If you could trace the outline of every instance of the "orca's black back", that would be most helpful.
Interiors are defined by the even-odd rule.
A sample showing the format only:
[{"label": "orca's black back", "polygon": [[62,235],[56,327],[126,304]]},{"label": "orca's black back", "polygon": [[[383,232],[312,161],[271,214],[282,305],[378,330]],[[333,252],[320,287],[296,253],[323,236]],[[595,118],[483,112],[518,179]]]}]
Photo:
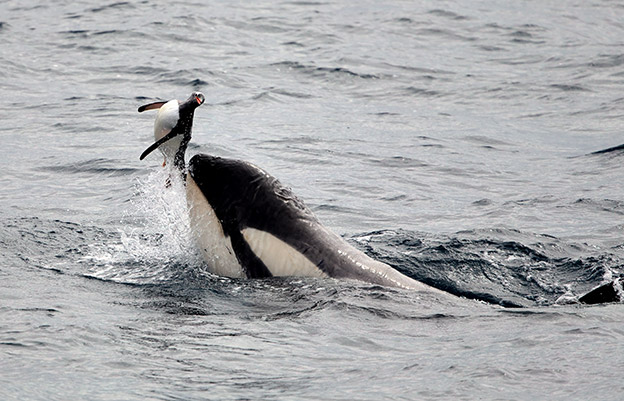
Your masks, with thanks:
[{"label": "orca's black back", "polygon": [[292,224],[301,220],[317,221],[315,217],[300,200],[293,195],[290,189],[285,187],[275,178],[259,168],[247,162],[201,154],[193,157],[189,164],[189,173],[200,189],[214,210],[224,229],[225,235],[231,235],[233,231],[240,231],[246,227],[254,228],[269,232],[282,240],[292,235]]},{"label": "orca's black back", "polygon": [[271,275],[267,268],[252,252],[242,236],[242,229],[252,228],[268,232],[304,254],[309,260],[330,275],[325,254],[332,241],[325,235],[318,235],[323,228],[310,210],[293,194],[289,188],[285,187],[275,178],[259,168],[247,162],[201,154],[193,157],[189,163],[189,173],[213,209],[223,228],[224,234],[230,238],[237,256],[249,277],[262,277]]}]

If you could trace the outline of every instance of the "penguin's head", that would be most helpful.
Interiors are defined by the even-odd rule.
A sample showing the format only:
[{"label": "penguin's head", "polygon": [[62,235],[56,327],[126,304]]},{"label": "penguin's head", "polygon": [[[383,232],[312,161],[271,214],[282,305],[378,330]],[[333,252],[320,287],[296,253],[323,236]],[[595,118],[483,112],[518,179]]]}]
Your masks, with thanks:
[{"label": "penguin's head", "polygon": [[196,108],[197,107],[205,102],[205,98],[202,92],[193,92],[190,97],[189,100],[195,100],[195,101],[197,104]]},{"label": "penguin's head", "polygon": [[170,157],[180,169],[184,169],[184,154],[191,137],[192,126],[194,110],[205,102],[205,98],[202,92],[193,92],[187,100],[183,102],[175,100],[155,102],[141,106],[137,111],[141,112],[154,109],[159,109],[154,126],[154,132],[156,141],[141,154],[140,160],[142,160],[155,149],[160,148],[165,157],[166,162]]}]

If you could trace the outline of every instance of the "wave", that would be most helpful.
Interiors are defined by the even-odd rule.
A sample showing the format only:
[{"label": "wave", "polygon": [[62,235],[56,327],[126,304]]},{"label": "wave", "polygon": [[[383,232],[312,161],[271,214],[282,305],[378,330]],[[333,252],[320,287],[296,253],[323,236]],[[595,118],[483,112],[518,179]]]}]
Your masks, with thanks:
[{"label": "wave", "polygon": [[125,167],[119,167],[119,161],[105,158],[98,158],[65,164],[45,166],[34,168],[39,171],[60,173],[77,174],[101,175],[112,176],[123,176],[137,173],[140,169]]},{"label": "wave", "polygon": [[[34,217],[5,219],[0,236],[0,245],[4,257],[28,266],[122,284],[138,285],[158,291],[186,293],[188,288],[194,288],[201,293],[217,291],[228,297],[236,297],[236,292],[250,291],[260,305],[277,292],[296,291],[300,297],[313,297],[320,292],[332,299],[330,303],[320,303],[323,297],[316,298],[317,306],[306,305],[292,309],[303,311],[316,307],[341,309],[340,300],[331,294],[354,291],[364,297],[386,297],[403,306],[416,301],[404,292],[356,282],[344,282],[293,277],[262,280],[239,280],[216,277],[208,272],[190,237],[182,186],[163,189],[166,178],[165,168],[137,185],[137,194],[118,226],[105,227],[58,220],[47,220]],[[550,236],[505,229],[481,229],[459,232],[449,237],[405,230],[383,230],[352,236],[349,241],[372,257],[387,263],[410,277],[458,296],[508,307],[528,307],[547,306],[575,301],[601,285],[608,291],[608,283],[617,282],[623,276],[624,258],[621,247],[602,249],[585,244],[566,241]],[[396,312],[380,311],[382,315],[407,317],[412,316],[398,306]]]},{"label": "wave", "polygon": [[328,78],[342,78],[346,77],[351,78],[356,78],[365,80],[380,79],[381,77],[375,74],[359,73],[343,67],[321,67],[313,65],[304,64],[293,61],[283,61],[276,63],[270,64],[270,67],[277,68],[286,68],[290,70],[296,71],[302,74],[316,77],[320,76]]},{"label": "wave", "polygon": [[425,283],[456,295],[506,306],[539,306],[552,305],[563,299],[568,300],[577,299],[595,287],[623,275],[624,257],[619,249],[601,250],[586,244],[570,243],[551,236],[530,234],[514,230],[490,229],[465,231],[450,237],[439,236],[435,237],[426,234],[408,231],[378,231],[354,237],[354,241],[365,248],[372,256],[393,266],[405,274]]}]

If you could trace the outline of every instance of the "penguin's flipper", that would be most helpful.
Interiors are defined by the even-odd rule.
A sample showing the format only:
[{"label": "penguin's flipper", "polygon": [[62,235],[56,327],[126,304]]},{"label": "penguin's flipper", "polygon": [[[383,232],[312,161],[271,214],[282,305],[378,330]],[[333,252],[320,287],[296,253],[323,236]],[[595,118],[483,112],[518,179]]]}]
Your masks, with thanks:
[{"label": "penguin's flipper", "polygon": [[164,105],[164,104],[168,102],[165,101],[157,101],[159,102],[155,102],[141,106],[137,109],[139,113],[147,110],[158,109]]},{"label": "penguin's flipper", "polygon": [[180,134],[179,129],[173,129],[173,130],[163,137],[151,145],[141,154],[140,159],[141,160],[142,160],[149,154],[159,147],[161,145],[171,139]]}]

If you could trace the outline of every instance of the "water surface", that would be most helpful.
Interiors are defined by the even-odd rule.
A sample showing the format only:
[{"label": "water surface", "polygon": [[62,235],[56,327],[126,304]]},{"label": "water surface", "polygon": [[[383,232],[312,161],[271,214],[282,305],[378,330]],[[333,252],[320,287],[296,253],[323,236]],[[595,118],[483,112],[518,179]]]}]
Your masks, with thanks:
[{"label": "water surface", "polygon": [[[89,0],[45,5],[32,1],[6,1],[0,4],[0,168],[0,354],[2,359],[0,399],[87,399],[91,400],[380,399],[620,399],[624,311],[619,303],[590,307],[567,303],[603,282],[619,278],[624,264],[622,165],[622,123],[624,115],[624,7],[613,1],[523,2],[299,2],[95,2]],[[463,297],[450,303],[435,296],[349,282],[304,279],[232,280],[209,275],[189,240],[180,188],[163,191],[164,174],[157,154],[142,162],[137,157],[152,141],[153,113],[137,114],[137,106],[159,99],[183,98],[200,89],[208,100],[195,114],[194,135],[189,151],[245,159],[262,167],[291,187],[327,226],[370,255],[419,280]]]}]

